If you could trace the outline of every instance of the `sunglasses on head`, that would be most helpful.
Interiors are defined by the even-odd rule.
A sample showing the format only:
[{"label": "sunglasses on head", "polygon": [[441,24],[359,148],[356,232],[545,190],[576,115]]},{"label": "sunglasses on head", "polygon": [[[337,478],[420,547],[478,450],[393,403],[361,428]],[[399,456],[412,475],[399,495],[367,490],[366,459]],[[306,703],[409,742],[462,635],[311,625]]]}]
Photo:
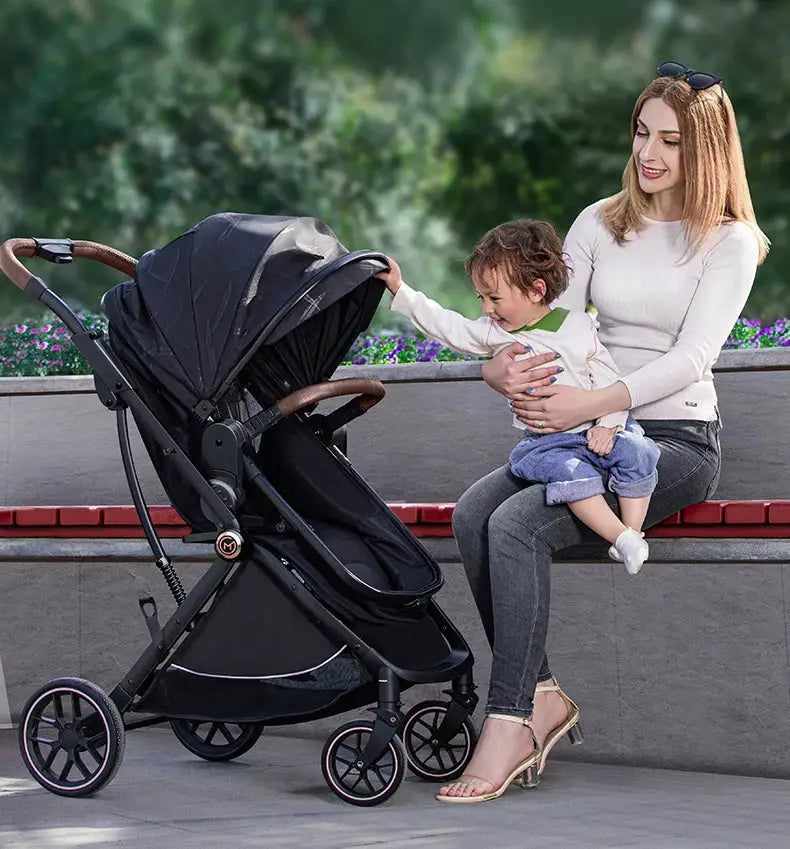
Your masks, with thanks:
[{"label": "sunglasses on head", "polygon": [[722,82],[722,78],[709,73],[696,71],[679,62],[669,61],[665,61],[658,66],[657,75],[659,77],[682,78],[694,91],[704,90]]}]

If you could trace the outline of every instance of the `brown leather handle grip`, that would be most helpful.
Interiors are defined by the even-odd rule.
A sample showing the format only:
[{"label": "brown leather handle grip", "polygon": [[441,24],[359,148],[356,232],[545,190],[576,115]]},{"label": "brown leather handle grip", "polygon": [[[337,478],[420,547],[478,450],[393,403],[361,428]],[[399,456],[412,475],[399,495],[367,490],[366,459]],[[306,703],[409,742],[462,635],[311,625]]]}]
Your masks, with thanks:
[{"label": "brown leather handle grip", "polygon": [[360,405],[363,410],[368,410],[381,400],[386,392],[383,384],[377,380],[365,378],[348,378],[324,382],[299,389],[277,402],[278,407],[283,416],[287,416],[328,398],[356,394],[360,396]]},{"label": "brown leather handle grip", "polygon": [[[34,257],[36,252],[36,241],[30,238],[11,238],[0,244],[0,270],[19,288],[24,290],[32,275],[17,257]],[[88,241],[73,241],[73,256],[77,258],[88,258],[105,264],[129,276],[133,276],[136,265],[135,259],[111,247]]]}]

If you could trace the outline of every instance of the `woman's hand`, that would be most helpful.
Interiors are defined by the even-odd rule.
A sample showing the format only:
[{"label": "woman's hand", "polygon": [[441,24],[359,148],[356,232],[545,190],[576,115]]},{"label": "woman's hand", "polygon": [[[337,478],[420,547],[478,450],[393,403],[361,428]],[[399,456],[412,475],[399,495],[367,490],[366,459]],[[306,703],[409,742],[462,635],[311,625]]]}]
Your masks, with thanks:
[{"label": "woman's hand", "polygon": [[515,360],[516,356],[530,353],[531,349],[518,343],[514,343],[483,364],[482,375],[485,382],[495,390],[512,401],[522,400],[526,391],[548,386],[554,381],[556,374],[563,369],[557,361],[557,355],[552,353],[542,354]]},{"label": "woman's hand", "polygon": [[401,271],[398,264],[388,256],[387,258],[390,268],[388,272],[379,272],[374,276],[384,281],[388,289],[393,295],[396,294],[402,282],[402,278]]},{"label": "woman's hand", "polygon": [[532,393],[524,393],[518,398],[511,400],[510,407],[531,432],[538,434],[554,433],[565,431],[596,418],[593,406],[593,398],[594,392],[571,386],[557,384],[537,389]]}]

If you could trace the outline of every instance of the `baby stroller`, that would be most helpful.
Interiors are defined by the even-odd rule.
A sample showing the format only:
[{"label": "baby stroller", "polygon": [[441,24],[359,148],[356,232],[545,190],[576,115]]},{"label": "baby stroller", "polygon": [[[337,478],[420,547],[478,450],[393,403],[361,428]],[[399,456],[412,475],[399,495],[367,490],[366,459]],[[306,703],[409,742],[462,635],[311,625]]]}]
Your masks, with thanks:
[{"label": "baby stroller", "polygon": [[[208,760],[231,760],[252,748],[265,726],[303,722],[375,703],[374,718],[349,722],[331,733],[321,755],[321,770],[331,790],[347,803],[376,806],[397,791],[406,767],[424,779],[444,781],[461,774],[475,744],[473,658],[466,643],[432,598],[444,581],[438,565],[350,465],[340,447],[344,426],[384,397],[384,385],[371,379],[329,380],[358,334],[368,326],[385,287],[372,277],[387,264],[379,253],[346,251],[326,224],[311,218],[228,214],[211,215],[165,247],[147,253],[138,261],[102,244],[62,239],[11,239],[0,245],[0,268],[27,295],[42,302],[66,324],[72,340],[94,371],[97,396],[116,415],[121,455],[131,495],[155,560],[178,606],[162,624],[153,597],[138,601],[152,641],[110,694],[80,678],[60,678],[44,684],[27,701],[18,730],[22,756],[32,776],[50,792],[72,797],[91,795],[112,780],[121,763],[126,730],[165,721],[188,750]],[[212,544],[217,557],[187,594],[150,518],[132,458],[126,410],[130,410],[170,500],[192,530],[183,542]],[[81,256],[102,262],[132,278],[108,291],[102,301],[109,334],[87,330],[72,310],[16,258],[35,256],[60,264]],[[403,715],[400,692],[413,684],[448,681],[447,700],[422,702]],[[319,401],[356,396],[326,413],[315,412]]]}]

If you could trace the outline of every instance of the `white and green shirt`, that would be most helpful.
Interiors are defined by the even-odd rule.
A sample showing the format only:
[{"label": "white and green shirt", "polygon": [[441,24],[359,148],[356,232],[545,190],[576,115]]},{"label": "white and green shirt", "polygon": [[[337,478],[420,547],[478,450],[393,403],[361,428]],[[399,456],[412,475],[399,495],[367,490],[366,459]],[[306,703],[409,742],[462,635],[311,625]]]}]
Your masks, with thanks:
[{"label": "white and green shirt", "polygon": [[[407,317],[418,330],[460,353],[492,356],[515,342],[529,346],[535,354],[558,352],[564,372],[557,374],[557,383],[569,385],[588,390],[603,388],[619,380],[620,376],[612,359],[599,340],[593,319],[584,311],[555,308],[536,323],[515,331],[507,331],[489,317],[470,319],[444,307],[402,282],[391,303],[391,309]],[[608,427],[624,427],[627,416],[627,410],[606,415],[595,422],[586,422],[571,430],[575,432],[583,431],[595,424]],[[514,426],[524,430],[524,425],[514,416]],[[523,358],[532,354],[517,356]]]}]

